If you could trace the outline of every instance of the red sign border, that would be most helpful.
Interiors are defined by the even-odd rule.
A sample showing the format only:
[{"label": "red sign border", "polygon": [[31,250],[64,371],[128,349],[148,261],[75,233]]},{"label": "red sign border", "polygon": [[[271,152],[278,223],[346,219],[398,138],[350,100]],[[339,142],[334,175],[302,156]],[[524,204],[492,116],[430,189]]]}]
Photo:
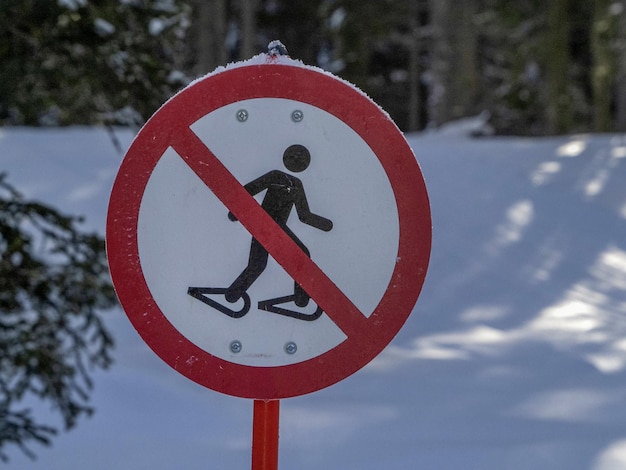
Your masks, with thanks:
[{"label": "red sign border", "polygon": [[[410,315],[423,285],[430,256],[432,227],[427,191],[420,168],[404,136],[384,112],[370,99],[347,83],[315,69],[289,65],[269,63],[236,67],[194,82],[162,106],[143,127],[133,142],[122,162],[112,189],[108,211],[106,233],[108,259],[112,278],[119,300],[135,329],[154,352],[173,368],[195,382],[216,391],[243,398],[278,399],[306,394],[322,389],[346,378],[367,364],[389,344]],[[258,367],[235,364],[212,355],[192,343],[172,326],[154,301],[142,272],[137,243],[137,226],[141,199],[153,169],[169,146],[188,131],[190,125],[205,115],[225,105],[253,98],[283,98],[303,102],[329,112],[353,129],[370,147],[377,156],[389,178],[396,201],[399,220],[399,245],[396,265],[385,294],[367,321],[367,333],[351,336],[330,351],[301,363],[272,367]]]}]

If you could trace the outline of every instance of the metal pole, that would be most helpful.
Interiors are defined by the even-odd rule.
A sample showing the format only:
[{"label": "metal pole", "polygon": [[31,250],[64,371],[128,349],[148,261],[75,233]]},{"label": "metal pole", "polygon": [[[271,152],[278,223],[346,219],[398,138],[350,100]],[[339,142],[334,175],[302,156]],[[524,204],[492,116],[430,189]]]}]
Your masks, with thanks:
[{"label": "metal pole", "polygon": [[253,425],[252,448],[252,470],[278,470],[278,465],[279,422],[279,400],[254,400]]}]

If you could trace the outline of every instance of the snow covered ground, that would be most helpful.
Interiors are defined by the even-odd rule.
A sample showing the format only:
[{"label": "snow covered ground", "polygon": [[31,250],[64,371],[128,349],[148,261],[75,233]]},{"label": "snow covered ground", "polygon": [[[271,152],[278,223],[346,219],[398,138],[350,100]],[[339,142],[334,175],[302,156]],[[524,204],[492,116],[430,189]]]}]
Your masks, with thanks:
[{"label": "snow covered ground", "polygon": [[[366,368],[338,384],[317,393],[281,401],[280,469],[338,469],[617,470],[626,468],[626,135],[589,135],[548,138],[468,138],[455,126],[437,133],[409,135],[429,187],[434,224],[432,260],[423,292],[408,322],[388,348]],[[93,402],[98,412],[69,433],[62,433],[50,448],[35,448],[39,458],[33,462],[15,450],[6,468],[32,470],[105,469],[249,469],[252,402],[218,394],[196,385],[166,366],[145,346],[120,309],[106,314],[117,341],[114,368],[97,376]],[[9,181],[27,195],[87,217],[87,226],[103,233],[110,188],[122,157],[104,130],[92,128],[42,129],[0,128],[0,170],[9,172]],[[125,148],[133,137],[126,131],[116,131]]]}]

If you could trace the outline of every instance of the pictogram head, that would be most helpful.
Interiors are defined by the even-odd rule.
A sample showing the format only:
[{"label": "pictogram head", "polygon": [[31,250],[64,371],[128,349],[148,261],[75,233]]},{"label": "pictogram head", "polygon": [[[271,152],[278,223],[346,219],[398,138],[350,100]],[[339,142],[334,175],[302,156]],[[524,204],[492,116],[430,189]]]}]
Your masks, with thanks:
[{"label": "pictogram head", "polygon": [[283,163],[287,169],[293,172],[300,172],[306,169],[310,163],[310,154],[307,148],[302,145],[296,144],[288,147],[283,154]]}]

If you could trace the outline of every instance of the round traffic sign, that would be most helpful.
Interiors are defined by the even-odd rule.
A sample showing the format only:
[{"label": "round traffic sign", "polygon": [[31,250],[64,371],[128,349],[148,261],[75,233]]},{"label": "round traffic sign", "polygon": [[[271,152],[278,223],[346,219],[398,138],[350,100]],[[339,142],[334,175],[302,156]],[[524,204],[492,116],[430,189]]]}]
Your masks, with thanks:
[{"label": "round traffic sign", "polygon": [[198,80],[172,98],[142,128],[124,158],[112,189],[107,224],[107,249],[113,282],[124,310],[144,341],[168,364],[187,377],[213,390],[245,398],[276,399],[309,393],[338,382],[367,364],[391,341],[413,309],[425,277],[430,252],[431,224],[427,192],[417,161],[400,131],[384,112],[364,94],[340,79],[287,58],[245,62]]}]

